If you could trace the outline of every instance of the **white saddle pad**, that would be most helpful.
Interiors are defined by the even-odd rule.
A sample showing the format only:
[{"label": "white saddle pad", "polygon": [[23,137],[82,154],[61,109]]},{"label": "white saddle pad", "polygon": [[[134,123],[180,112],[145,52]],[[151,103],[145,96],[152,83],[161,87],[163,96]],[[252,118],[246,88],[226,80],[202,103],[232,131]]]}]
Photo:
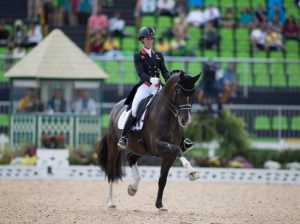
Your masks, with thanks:
[{"label": "white saddle pad", "polygon": [[[122,130],[124,127],[128,117],[131,112],[131,108],[129,111],[124,110],[120,117],[118,121],[118,128]],[[137,122],[132,126],[131,130],[135,131],[139,131],[142,130],[143,125],[144,123],[144,119],[146,111],[144,111],[143,116],[142,114],[141,120]]]}]

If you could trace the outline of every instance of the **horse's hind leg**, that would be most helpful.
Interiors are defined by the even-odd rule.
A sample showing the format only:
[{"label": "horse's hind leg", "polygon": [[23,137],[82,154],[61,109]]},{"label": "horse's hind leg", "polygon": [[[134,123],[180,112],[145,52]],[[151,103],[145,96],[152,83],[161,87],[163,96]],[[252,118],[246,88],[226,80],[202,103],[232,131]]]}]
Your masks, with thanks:
[{"label": "horse's hind leg", "polygon": [[109,193],[107,201],[108,205],[108,208],[116,208],[116,206],[113,202],[113,182],[109,182]]},{"label": "horse's hind leg", "polygon": [[136,155],[131,153],[128,153],[127,158],[128,161],[132,171],[133,183],[131,183],[128,187],[128,193],[130,196],[134,196],[136,193],[138,189],[138,185],[141,179],[139,173],[137,166],[137,161],[141,156]]}]

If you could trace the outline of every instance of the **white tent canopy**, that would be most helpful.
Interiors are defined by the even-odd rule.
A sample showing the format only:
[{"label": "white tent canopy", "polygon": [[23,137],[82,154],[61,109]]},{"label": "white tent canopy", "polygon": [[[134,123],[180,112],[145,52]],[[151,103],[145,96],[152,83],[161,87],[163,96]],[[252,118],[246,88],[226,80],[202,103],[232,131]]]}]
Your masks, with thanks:
[{"label": "white tent canopy", "polygon": [[57,79],[69,79],[76,80],[81,79],[85,80],[90,79],[107,79],[107,74],[98,66],[77,46],[59,29],[55,29],[37,46],[25,57],[21,60],[7,72],[5,73],[5,77],[14,78],[24,78]]}]

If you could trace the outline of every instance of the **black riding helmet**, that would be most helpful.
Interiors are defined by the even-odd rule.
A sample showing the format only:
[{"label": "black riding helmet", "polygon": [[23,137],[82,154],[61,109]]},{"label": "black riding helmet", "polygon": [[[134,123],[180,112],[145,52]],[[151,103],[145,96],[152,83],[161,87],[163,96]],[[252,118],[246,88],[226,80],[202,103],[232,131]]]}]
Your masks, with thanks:
[{"label": "black riding helmet", "polygon": [[147,37],[151,37],[155,38],[155,30],[151,27],[142,27],[139,32],[139,40],[141,41],[142,38]]}]

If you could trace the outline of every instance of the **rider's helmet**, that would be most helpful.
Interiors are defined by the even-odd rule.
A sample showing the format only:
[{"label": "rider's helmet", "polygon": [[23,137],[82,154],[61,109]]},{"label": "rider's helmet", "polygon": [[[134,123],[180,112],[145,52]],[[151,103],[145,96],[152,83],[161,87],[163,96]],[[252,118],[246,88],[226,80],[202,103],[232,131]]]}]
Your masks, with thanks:
[{"label": "rider's helmet", "polygon": [[155,30],[151,27],[142,27],[139,32],[139,40],[141,41],[142,38],[147,37],[151,37],[155,38]]}]

